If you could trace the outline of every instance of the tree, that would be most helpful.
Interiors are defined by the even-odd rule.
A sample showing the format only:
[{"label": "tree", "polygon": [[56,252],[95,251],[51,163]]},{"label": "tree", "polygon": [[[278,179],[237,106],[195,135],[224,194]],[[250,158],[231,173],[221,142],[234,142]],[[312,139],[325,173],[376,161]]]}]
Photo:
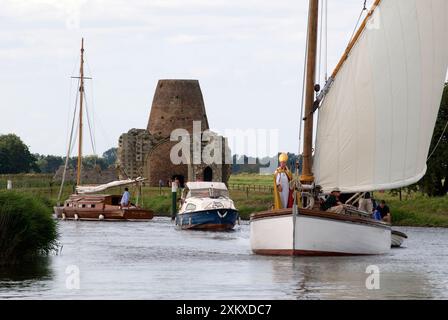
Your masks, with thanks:
[{"label": "tree", "polygon": [[[84,169],[91,169],[96,168],[98,165],[102,170],[107,169],[108,165],[106,163],[105,159],[99,157],[95,155],[89,155],[82,157],[82,165]],[[69,160],[69,166],[76,169],[77,165],[78,157],[71,157]]]},{"label": "tree", "polygon": [[114,165],[116,163],[117,159],[117,154],[118,148],[110,148],[110,149],[104,152],[102,156],[108,166]]},{"label": "tree", "polygon": [[37,165],[39,168],[40,172],[45,173],[54,173],[58,170],[60,166],[64,164],[64,160],[61,156],[45,155],[47,156],[41,155],[36,155],[37,161]]},{"label": "tree", "polygon": [[18,136],[14,134],[8,134],[6,135],[0,135],[0,174],[6,174],[27,173],[33,170],[38,171],[36,163],[37,160],[35,156],[30,153],[28,146],[26,146]]},{"label": "tree", "polygon": [[428,170],[425,176],[418,184],[421,190],[429,196],[445,196],[448,192],[448,130],[444,130],[448,122],[448,82],[445,86],[440,109],[431,145],[430,152],[435,151],[428,162]]}]

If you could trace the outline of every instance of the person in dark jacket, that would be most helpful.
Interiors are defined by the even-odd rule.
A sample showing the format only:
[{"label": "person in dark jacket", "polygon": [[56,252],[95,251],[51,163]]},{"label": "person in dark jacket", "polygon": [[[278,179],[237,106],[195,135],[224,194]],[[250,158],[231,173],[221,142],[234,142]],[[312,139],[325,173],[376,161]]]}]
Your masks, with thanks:
[{"label": "person in dark jacket", "polygon": [[391,218],[390,208],[389,208],[384,200],[383,199],[380,203],[380,204],[376,209],[376,211],[379,215],[380,216],[382,221],[389,223],[391,223],[392,219]]},{"label": "person in dark jacket", "polygon": [[345,208],[343,204],[339,199],[341,192],[338,188],[335,188],[331,193],[327,199],[322,205],[321,209],[324,211],[334,213],[340,214],[344,214],[345,212]]}]

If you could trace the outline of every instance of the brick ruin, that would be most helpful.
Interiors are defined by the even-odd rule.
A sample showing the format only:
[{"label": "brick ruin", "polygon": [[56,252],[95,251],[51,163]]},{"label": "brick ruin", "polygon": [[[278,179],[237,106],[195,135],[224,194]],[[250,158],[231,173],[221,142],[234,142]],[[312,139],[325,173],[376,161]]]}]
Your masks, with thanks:
[{"label": "brick ruin", "polygon": [[[227,183],[231,172],[229,164],[216,164],[208,165],[202,162],[198,164],[184,164],[176,165],[171,162],[170,153],[172,148],[179,141],[170,141],[170,135],[174,129],[186,129],[192,138],[194,121],[201,121],[201,132],[209,130],[209,126],[202,94],[198,80],[159,80],[154,96],[148,124],[146,129],[132,129],[128,132],[121,135],[119,139],[118,158],[118,165],[120,169],[120,178],[135,178],[141,176],[147,178],[149,186],[158,186],[161,180],[165,186],[170,179],[178,177],[182,183],[188,181],[221,181]],[[202,148],[211,143],[221,143],[222,160],[230,153],[226,139],[214,133],[209,142],[202,142]],[[193,153],[191,149],[189,163],[193,163]]]}]

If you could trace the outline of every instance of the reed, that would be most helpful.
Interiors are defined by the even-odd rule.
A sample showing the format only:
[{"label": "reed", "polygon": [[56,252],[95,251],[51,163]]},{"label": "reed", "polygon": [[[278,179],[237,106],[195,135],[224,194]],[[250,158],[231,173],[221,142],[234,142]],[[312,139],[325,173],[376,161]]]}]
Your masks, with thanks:
[{"label": "reed", "polygon": [[0,265],[12,265],[41,256],[47,255],[52,251],[57,249],[57,239],[58,237],[56,221],[51,217],[51,211],[43,201],[36,197],[20,193],[9,191],[0,191]]}]

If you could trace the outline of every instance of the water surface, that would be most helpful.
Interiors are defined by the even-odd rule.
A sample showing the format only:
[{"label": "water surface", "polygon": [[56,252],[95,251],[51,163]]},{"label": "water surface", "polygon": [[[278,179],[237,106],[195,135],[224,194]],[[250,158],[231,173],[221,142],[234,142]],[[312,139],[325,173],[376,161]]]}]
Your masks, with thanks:
[{"label": "water surface", "polygon": [[[222,233],[176,230],[168,218],[156,218],[149,222],[88,222],[60,221],[59,226],[62,248],[60,254],[40,260],[33,264],[0,271],[0,299],[448,299],[448,229],[407,228],[400,229],[410,236],[403,249],[393,250],[386,256],[330,258],[276,257],[255,256],[250,252],[249,225],[244,223],[233,232]],[[366,285],[366,268],[372,265],[379,266],[380,290],[367,290]],[[76,289],[76,273],[79,269],[79,289]]]}]

